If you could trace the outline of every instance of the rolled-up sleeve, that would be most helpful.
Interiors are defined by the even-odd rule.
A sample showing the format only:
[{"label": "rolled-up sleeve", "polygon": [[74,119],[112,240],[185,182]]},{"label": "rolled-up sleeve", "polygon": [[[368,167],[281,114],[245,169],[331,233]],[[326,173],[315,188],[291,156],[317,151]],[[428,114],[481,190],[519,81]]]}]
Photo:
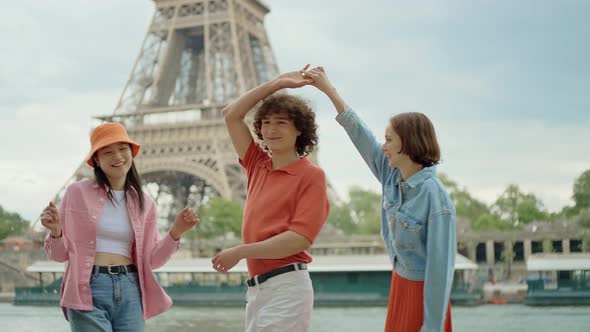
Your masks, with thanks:
[{"label": "rolled-up sleeve", "polygon": [[145,246],[148,248],[152,248],[148,257],[150,257],[149,261],[151,269],[156,269],[164,265],[180,247],[180,238],[177,242],[172,238],[169,232],[160,240],[157,224],[157,210],[155,204],[152,204],[149,209],[145,219],[146,233],[150,242]]}]

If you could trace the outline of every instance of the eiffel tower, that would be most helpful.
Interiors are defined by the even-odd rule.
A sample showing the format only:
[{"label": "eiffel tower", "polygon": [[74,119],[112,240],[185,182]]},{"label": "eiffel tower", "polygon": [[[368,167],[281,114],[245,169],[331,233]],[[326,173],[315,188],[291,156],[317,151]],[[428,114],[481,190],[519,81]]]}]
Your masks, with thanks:
[{"label": "eiffel tower", "polygon": [[[264,17],[270,10],[263,2],[256,0],[154,0],[155,11],[134,66],[113,114],[96,118],[105,121],[117,121],[125,125],[131,137],[143,146],[136,160],[136,165],[142,177],[144,188],[158,203],[160,217],[172,222],[176,213],[186,206],[199,206],[209,198],[217,196],[243,202],[246,195],[246,179],[225,128],[222,113],[223,108],[240,95],[278,74],[277,64],[264,25]],[[83,178],[93,177],[92,169],[83,163],[58,194],[57,201],[69,184]],[[317,161],[315,152],[310,159]]]}]

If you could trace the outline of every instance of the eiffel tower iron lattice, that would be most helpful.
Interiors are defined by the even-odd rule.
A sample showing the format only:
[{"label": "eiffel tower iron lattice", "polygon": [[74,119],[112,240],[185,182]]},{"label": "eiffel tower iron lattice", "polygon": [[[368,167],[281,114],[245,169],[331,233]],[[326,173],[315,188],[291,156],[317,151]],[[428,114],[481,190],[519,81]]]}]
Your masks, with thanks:
[{"label": "eiffel tower iron lattice", "polygon": [[[131,137],[143,145],[135,163],[142,176],[144,187],[158,202],[160,217],[172,222],[177,212],[185,206],[198,206],[207,198],[217,196],[243,202],[246,194],[246,179],[232,146],[221,116],[223,108],[238,96],[278,74],[277,64],[264,25],[264,17],[270,10],[262,1],[254,0],[154,0],[155,11],[127,83],[112,115],[97,117],[104,121],[118,121],[125,125]],[[57,201],[71,182],[94,176],[90,167],[83,163],[60,191]],[[315,152],[310,158],[317,161]]]}]

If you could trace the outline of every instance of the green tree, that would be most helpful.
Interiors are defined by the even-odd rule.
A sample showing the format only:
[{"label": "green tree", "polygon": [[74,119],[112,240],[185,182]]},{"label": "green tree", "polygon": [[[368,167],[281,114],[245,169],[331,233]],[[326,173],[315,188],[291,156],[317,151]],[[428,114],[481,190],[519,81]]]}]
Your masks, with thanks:
[{"label": "green tree", "polygon": [[535,220],[543,220],[547,219],[547,214],[544,209],[543,203],[533,194],[529,193],[523,193],[517,185],[511,184],[507,188],[500,196],[492,206],[492,210],[503,220],[509,223],[514,227],[519,227],[524,224],[527,224]]},{"label": "green tree", "polygon": [[233,236],[240,237],[243,213],[242,208],[239,203],[218,197],[217,197],[210,200],[205,204],[202,207],[199,212],[200,220],[199,226],[191,232],[196,232],[199,238],[211,238]]},{"label": "green tree", "polygon": [[573,217],[574,222],[581,226],[586,228],[590,228],[590,208],[589,208],[581,210],[574,218]]},{"label": "green tree", "polygon": [[511,224],[507,222],[500,219],[497,215],[491,213],[487,213],[478,217],[472,224],[473,230],[484,231],[508,230],[513,228]]},{"label": "green tree", "polygon": [[587,170],[580,175],[575,181],[573,191],[573,198],[575,205],[570,212],[570,216],[576,214],[583,209],[590,208],[590,170]]},{"label": "green tree", "polygon": [[9,236],[23,234],[27,230],[30,225],[29,221],[24,219],[17,213],[12,213],[5,210],[0,205],[0,240],[4,239]]},{"label": "green tree", "polygon": [[330,213],[327,222],[331,224],[335,228],[340,230],[346,234],[356,234],[358,229],[358,225],[354,221],[352,217],[352,212],[348,204],[343,204],[339,206],[331,206]]},{"label": "green tree", "polygon": [[576,215],[576,210],[574,206],[564,206],[560,212],[559,211],[558,216],[572,217]]},{"label": "green tree", "polygon": [[449,194],[455,205],[457,215],[465,218],[470,221],[472,225],[476,220],[482,216],[490,213],[489,209],[486,204],[476,199],[470,195],[468,191],[459,187],[458,183],[450,179],[444,174],[442,173],[438,176],[445,186]]},{"label": "green tree", "polygon": [[354,187],[349,190],[350,200],[348,204],[352,212],[353,220],[357,225],[357,230],[358,234],[379,234],[381,229],[381,213],[382,207],[381,195],[373,191],[361,189],[360,187]]},{"label": "green tree", "polygon": [[328,220],[329,223],[346,234],[379,234],[381,227],[381,195],[373,191],[363,189],[359,187],[352,187],[349,191],[349,201],[339,206],[332,206]]}]

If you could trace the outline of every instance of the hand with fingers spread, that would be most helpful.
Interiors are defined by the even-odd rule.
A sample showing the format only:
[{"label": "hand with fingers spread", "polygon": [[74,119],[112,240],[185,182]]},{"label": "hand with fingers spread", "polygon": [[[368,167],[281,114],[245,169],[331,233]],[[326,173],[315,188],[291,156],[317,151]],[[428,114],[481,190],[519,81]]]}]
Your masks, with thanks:
[{"label": "hand with fingers spread", "polygon": [[185,207],[177,216],[174,224],[170,230],[170,234],[175,241],[179,240],[183,233],[189,230],[193,227],[198,224],[200,220],[195,211],[191,208]]},{"label": "hand with fingers spread", "polygon": [[240,260],[245,258],[241,256],[240,250],[240,246],[236,246],[222,251],[215,256],[212,260],[213,268],[219,272],[227,272],[236,265],[237,265]]},{"label": "hand with fingers spread", "polygon": [[306,71],[310,66],[308,63],[302,70],[285,73],[277,77],[276,79],[279,84],[280,88],[299,88],[313,83],[312,79],[311,79],[306,75]]},{"label": "hand with fingers spread", "polygon": [[46,208],[42,212],[40,218],[42,225],[50,231],[52,237],[57,238],[61,237],[62,233],[61,222],[58,209],[53,202],[50,202]]}]

